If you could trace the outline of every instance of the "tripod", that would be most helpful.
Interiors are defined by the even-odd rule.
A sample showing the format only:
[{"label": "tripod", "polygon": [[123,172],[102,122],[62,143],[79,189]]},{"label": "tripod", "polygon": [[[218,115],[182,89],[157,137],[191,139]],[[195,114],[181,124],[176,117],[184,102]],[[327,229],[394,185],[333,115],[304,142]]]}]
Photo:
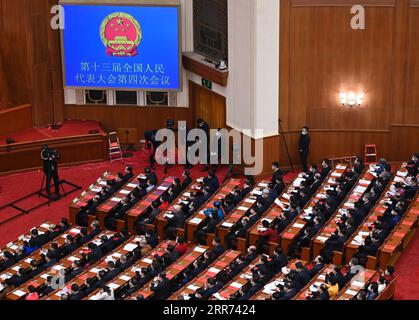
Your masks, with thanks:
[{"label": "tripod", "polygon": [[[51,199],[51,198],[50,194],[45,195],[43,192],[44,188],[44,182],[45,184],[45,191],[47,188],[47,183],[46,178],[47,180],[47,175],[44,171],[40,188],[37,195],[45,197],[49,199]],[[66,195],[66,192],[64,188],[63,184],[65,181],[58,178],[58,183],[60,188],[61,187],[63,195]],[[60,196],[59,193],[58,195]],[[54,186],[55,188],[55,185]]]},{"label": "tripod", "polygon": [[283,121],[280,119],[278,119],[280,134],[281,135],[283,139],[283,143],[284,143],[287,154],[288,159],[293,173],[294,171],[295,173],[293,164],[289,151],[287,141],[286,141],[284,133],[282,127],[281,122]]}]

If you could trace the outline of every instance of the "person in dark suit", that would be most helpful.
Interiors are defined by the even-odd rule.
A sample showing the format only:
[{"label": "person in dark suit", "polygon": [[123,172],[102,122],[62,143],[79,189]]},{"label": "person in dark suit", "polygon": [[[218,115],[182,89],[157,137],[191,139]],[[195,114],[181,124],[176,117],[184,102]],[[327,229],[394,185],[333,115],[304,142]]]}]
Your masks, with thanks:
[{"label": "person in dark suit", "polygon": [[150,289],[154,292],[154,297],[153,295],[154,300],[163,300],[167,299],[170,295],[171,293],[170,286],[170,282],[166,276],[167,275],[163,272],[162,272],[154,279],[152,284],[151,285]]},{"label": "person in dark suit", "polygon": [[47,146],[43,146],[41,152],[41,157],[43,161],[43,169],[46,179],[46,191],[49,197],[51,194],[51,181],[54,180],[55,195],[59,197],[60,193],[59,191],[60,181],[58,173],[58,161],[60,156],[56,150],[52,150]]},{"label": "person in dark suit", "polygon": [[324,258],[321,256],[317,256],[314,261],[314,263],[315,263],[313,267],[310,271],[310,274],[311,278],[313,277],[323,269],[324,265]]},{"label": "person in dark suit", "polygon": [[330,164],[330,160],[326,159],[325,158],[322,162],[322,166],[321,177],[322,181],[328,176],[332,169]]},{"label": "person in dark suit", "polygon": [[288,262],[288,258],[287,257],[283,252],[281,247],[279,246],[277,247],[276,247],[273,253],[270,258],[271,260],[271,264],[273,272],[274,273],[278,273],[282,268],[286,266]]},{"label": "person in dark suit", "polygon": [[204,184],[209,187],[209,192],[212,194],[216,192],[220,186],[219,181],[217,177],[213,171],[211,170],[208,174],[208,176],[204,178]]},{"label": "person in dark suit", "polygon": [[279,162],[273,162],[272,165],[272,170],[273,172],[271,182],[274,186],[275,185],[277,180],[282,180],[282,176],[283,174],[280,168]]},{"label": "person in dark suit", "polygon": [[286,282],[284,288],[284,293],[279,300],[285,301],[287,300],[291,300],[297,293],[297,291],[290,282]]},{"label": "person in dark suit", "polygon": [[182,174],[183,180],[181,186],[181,191],[182,191],[186,190],[188,186],[192,183],[192,177],[191,179],[189,170],[184,170]]},{"label": "person in dark suit", "polygon": [[84,297],[84,293],[81,291],[78,285],[74,283],[71,287],[71,293],[68,299],[68,300],[75,301],[80,300]]},{"label": "person in dark suit", "polygon": [[309,149],[311,140],[308,127],[303,127],[300,137],[299,142],[299,151],[301,162],[303,169],[304,172],[307,172],[308,169],[307,162],[309,154]]},{"label": "person in dark suit", "polygon": [[221,239],[219,237],[215,237],[212,243],[214,250],[213,248],[213,252],[215,256],[215,258],[221,257],[220,256],[225,252],[225,248],[221,245]]},{"label": "person in dark suit", "polygon": [[236,242],[238,238],[245,238],[247,232],[251,226],[249,217],[245,216],[234,226],[233,227],[229,234],[225,237],[225,241],[227,245],[229,248],[234,247]]},{"label": "person in dark suit", "polygon": [[197,241],[198,242],[203,245],[206,245],[206,235],[209,233],[214,233],[218,224],[221,220],[217,210],[213,210],[209,216],[209,221],[200,229],[196,231],[195,237]]},{"label": "person in dark suit", "polygon": [[300,262],[297,262],[295,266],[296,266],[296,270],[298,273],[298,279],[300,288],[302,288],[310,281],[311,277],[309,270]]},{"label": "person in dark suit", "polygon": [[210,128],[207,122],[200,118],[197,121],[198,129],[200,129],[204,131],[207,139],[207,143],[209,146],[210,138]]},{"label": "person in dark suit", "polygon": [[185,223],[186,219],[181,207],[179,205],[175,205],[173,208],[172,216],[168,217],[167,215],[165,218],[167,222],[165,233],[165,238],[168,239],[174,239],[176,236],[176,232],[177,228],[184,228]]},{"label": "person in dark suit", "polygon": [[145,177],[146,175],[148,182],[151,184],[149,185],[156,186],[158,183],[158,179],[156,173],[150,170],[152,169],[149,168],[145,168],[144,173],[145,171]]},{"label": "person in dark suit", "polygon": [[15,259],[13,254],[9,251],[4,251],[3,254],[4,259],[2,263],[0,265],[0,271],[6,270],[7,269],[13,265],[15,264]]}]

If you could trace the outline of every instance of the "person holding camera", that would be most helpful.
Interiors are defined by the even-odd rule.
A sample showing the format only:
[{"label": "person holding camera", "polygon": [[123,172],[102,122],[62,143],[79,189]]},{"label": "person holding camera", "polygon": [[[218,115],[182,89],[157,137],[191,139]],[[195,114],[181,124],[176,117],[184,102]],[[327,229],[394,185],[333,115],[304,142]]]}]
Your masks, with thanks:
[{"label": "person holding camera", "polygon": [[46,191],[49,197],[51,194],[51,180],[54,180],[55,195],[59,197],[60,196],[59,189],[60,181],[58,173],[58,160],[60,157],[59,153],[55,150],[50,149],[48,146],[43,146],[41,152],[41,157],[43,161],[43,171],[45,175],[46,179]]}]

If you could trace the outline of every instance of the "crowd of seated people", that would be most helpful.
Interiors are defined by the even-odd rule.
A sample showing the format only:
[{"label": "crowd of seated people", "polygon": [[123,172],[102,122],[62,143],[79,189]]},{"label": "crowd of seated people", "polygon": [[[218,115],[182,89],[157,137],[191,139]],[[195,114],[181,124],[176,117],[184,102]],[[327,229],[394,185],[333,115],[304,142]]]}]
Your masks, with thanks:
[{"label": "crowd of seated people", "polygon": [[[92,227],[92,231],[89,232],[87,228],[81,228],[80,233],[75,236],[68,234],[65,237],[65,241],[60,247],[57,242],[53,241],[50,243],[45,251],[40,253],[40,259],[31,259],[29,268],[19,268],[15,274],[5,279],[1,284],[3,290],[7,288],[17,288],[42,272],[50,268],[62,259],[87,243],[88,243],[88,252],[85,256],[87,262],[85,263],[91,262],[95,259],[97,252],[95,251],[96,245],[90,241],[99,234],[100,230],[96,224]],[[63,228],[68,228],[66,219],[64,219],[61,224]],[[73,267],[66,271],[66,276],[73,271]],[[75,268],[79,266],[74,265]]]},{"label": "crowd of seated people", "polygon": [[[329,220],[350,191],[358,179],[364,169],[361,158],[357,157],[354,167],[350,171],[346,171],[342,176],[336,179],[336,183],[330,186],[330,187],[326,192],[326,197],[318,200],[314,206],[311,213],[306,215],[305,219],[307,223],[303,231],[292,244],[289,249],[288,255],[297,257],[302,247],[308,247],[312,239]],[[347,229],[343,227],[335,237],[347,237]],[[345,221],[342,220],[342,226],[353,227],[353,220],[347,222],[345,218]],[[299,211],[301,207],[301,203],[291,197],[291,204],[297,203]]]},{"label": "crowd of seated people", "polygon": [[123,186],[130,180],[134,177],[133,170],[132,166],[127,166],[124,173],[118,172],[115,179],[107,181],[107,185],[101,187],[97,195],[88,201],[87,205],[80,209],[76,216],[76,223],[81,226],[88,226],[88,216],[94,214],[99,206],[107,200]]},{"label": "crowd of seated people", "polygon": [[[229,297],[230,300],[247,300],[258,291],[276,274],[287,264],[287,258],[282,252],[281,248],[277,247],[275,251],[271,256],[265,255],[259,256],[256,247],[252,246],[248,248],[246,255],[240,255],[234,261],[230,263],[226,269],[222,271],[212,278],[208,278],[205,285],[195,291],[195,293],[187,295],[181,295],[177,297],[180,300],[207,300],[222,289],[226,284],[237,276],[247,267],[252,263],[251,274],[247,279],[247,284],[241,288],[237,293]],[[210,266],[217,258],[211,250],[201,259],[194,262],[190,269],[184,271],[182,276],[171,289],[173,293],[176,292]],[[216,238],[218,248],[220,240]]]},{"label": "crowd of seated people", "polygon": [[360,246],[355,256],[365,265],[368,259],[368,256],[376,256],[379,249],[395,227],[397,226],[406,212],[410,203],[414,198],[418,190],[417,181],[417,163],[415,168],[413,165],[409,170],[404,182],[398,182],[392,185],[387,195],[388,199],[385,203],[386,209],[383,215],[378,217],[377,221],[370,224],[369,228],[370,234],[365,239],[363,245]]},{"label": "crowd of seated people", "polygon": [[[123,220],[128,211],[141,201],[158,183],[158,179],[155,173],[148,168],[145,168],[144,175],[139,175],[138,180],[139,184],[132,192],[119,202],[117,206],[113,208],[111,212],[106,216],[105,221],[105,225],[107,229],[111,230],[115,230],[117,220]],[[123,185],[133,177],[132,172],[126,173],[125,182],[121,185]]]},{"label": "crowd of seated people", "polygon": [[338,228],[331,236],[330,238],[325,241],[325,250],[329,255],[333,255],[333,251],[342,251],[345,243],[357,229],[359,227],[380,198],[391,178],[391,168],[387,165],[379,176],[373,179],[371,183],[360,199],[354,204],[355,208],[341,214],[336,220]]},{"label": "crowd of seated people", "polygon": [[[105,268],[100,268],[95,277],[87,278],[81,286],[74,283],[70,285],[70,290],[66,289],[61,294],[60,300],[80,300],[96,291],[99,291],[92,296],[92,300],[114,300],[123,296],[132,289],[132,293],[148,281],[152,270],[154,273],[166,264],[172,261],[169,254],[161,257],[155,256],[153,262],[150,266],[149,270],[141,269],[136,272],[137,276],[130,281],[127,285],[119,288],[115,291],[107,286],[107,283],[118,275],[134,265],[140,259],[145,256],[158,244],[154,232],[149,229],[148,234],[141,235],[136,243],[138,245],[133,251],[119,257],[116,261],[112,260],[108,260]],[[87,270],[92,267],[94,263],[98,261],[116,248],[122,243],[128,239],[119,237],[117,238],[123,241],[116,241],[116,234],[110,246],[99,254],[96,255],[96,260],[83,266],[83,271]],[[168,252],[173,251],[168,246]]]},{"label": "crowd of seated people", "polygon": [[[173,210],[168,212],[165,217],[167,221],[164,233],[165,239],[175,239],[177,235],[176,231],[178,228],[183,229],[185,226],[186,220],[190,217],[203,205],[207,202],[218,189],[220,185],[217,177],[211,169],[207,176],[203,180],[200,187],[202,189],[193,191],[190,196],[190,201],[181,203],[173,206]],[[191,181],[189,171],[185,170],[183,174],[184,179],[181,183],[179,180],[180,189],[176,191],[177,195],[172,199],[174,200],[179,196],[182,191],[182,185],[189,185]]]},{"label": "crowd of seated people", "polygon": [[18,262],[24,259],[40,248],[44,245],[51,241],[59,235],[63,233],[68,230],[70,226],[66,218],[62,218],[58,225],[50,225],[49,230],[42,234],[35,228],[31,230],[29,240],[24,240],[22,245],[18,246],[14,253],[6,249],[1,253],[2,257],[2,261],[0,264],[0,272],[4,271]]},{"label": "crowd of seated people", "polygon": [[354,300],[375,300],[390,284],[395,278],[394,273],[394,267],[388,266],[385,271],[382,272],[366,284],[357,294],[354,298]]}]

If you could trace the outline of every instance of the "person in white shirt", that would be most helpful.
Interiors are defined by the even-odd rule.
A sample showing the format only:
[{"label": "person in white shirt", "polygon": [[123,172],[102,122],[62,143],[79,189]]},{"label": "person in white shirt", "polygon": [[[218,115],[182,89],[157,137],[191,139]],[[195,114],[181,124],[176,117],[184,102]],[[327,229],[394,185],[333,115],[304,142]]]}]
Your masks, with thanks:
[{"label": "person in white shirt", "polygon": [[97,294],[92,297],[92,300],[115,300],[114,295],[114,293],[112,289],[106,286],[102,288],[101,288]]}]

